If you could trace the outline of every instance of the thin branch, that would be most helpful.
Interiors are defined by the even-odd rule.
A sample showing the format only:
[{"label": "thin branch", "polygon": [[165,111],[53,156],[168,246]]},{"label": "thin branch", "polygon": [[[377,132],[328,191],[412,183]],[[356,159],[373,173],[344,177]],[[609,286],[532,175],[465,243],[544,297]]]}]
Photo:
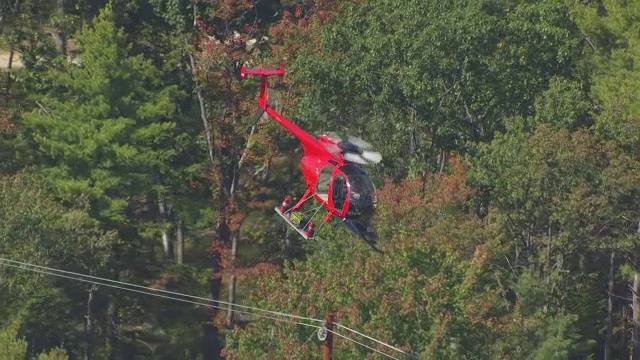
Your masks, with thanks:
[{"label": "thin branch", "polygon": [[[212,164],[215,160],[214,155],[214,142],[213,133],[209,122],[207,118],[207,114],[204,97],[202,94],[202,91],[198,85],[196,85],[196,92],[199,104],[201,120],[202,120],[205,132],[205,136],[207,141],[209,157]],[[193,76],[195,76],[196,67],[194,58],[193,54],[189,53],[189,57],[191,66],[191,71]]]},{"label": "thin branch", "polygon": [[593,43],[591,41],[588,36],[584,36],[584,38],[589,45],[590,45],[593,50],[597,52],[597,50]]},{"label": "thin branch", "polygon": [[251,141],[256,129],[257,125],[255,122],[252,127],[246,143],[245,147],[234,171],[234,172],[231,184],[230,194],[233,196],[236,186],[237,181],[238,181],[237,177],[241,170],[245,159],[249,149],[251,145]]},{"label": "thin branch", "polygon": [[618,298],[626,301],[630,301],[631,303],[632,299],[631,298],[627,298],[617,295],[614,294],[608,291],[605,291],[605,293],[606,293],[610,296]]},{"label": "thin branch", "polygon": [[509,267],[513,274],[517,276],[517,275],[510,262],[507,256],[505,256],[505,258]]},{"label": "thin branch", "polygon": [[52,117],[50,113],[47,110],[40,102],[36,100],[35,102],[38,106],[39,107],[44,111],[47,116],[51,118]]}]

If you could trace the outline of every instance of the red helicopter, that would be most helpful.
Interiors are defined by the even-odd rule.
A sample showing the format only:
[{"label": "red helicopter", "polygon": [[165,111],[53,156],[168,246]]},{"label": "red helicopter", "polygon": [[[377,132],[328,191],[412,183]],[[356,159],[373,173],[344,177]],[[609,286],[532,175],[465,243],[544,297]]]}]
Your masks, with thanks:
[{"label": "red helicopter", "polygon": [[[371,223],[375,210],[377,199],[375,188],[368,174],[361,166],[380,162],[382,158],[379,152],[369,151],[370,145],[359,138],[351,137],[345,142],[333,134],[325,134],[315,137],[300,128],[268,105],[268,76],[284,76],[284,66],[276,70],[248,69],[243,65],[240,69],[240,78],[244,79],[247,75],[261,76],[260,95],[257,103],[261,109],[301,141],[304,152],[301,165],[307,188],[303,196],[293,205],[291,198],[287,196],[280,207],[276,207],[275,211],[294,229],[305,239],[312,239],[332,217],[338,218],[341,223],[364,240],[376,251],[381,252],[376,245],[378,238],[377,234]],[[306,213],[313,213],[310,217],[299,211],[303,204],[314,197],[321,205]],[[316,232],[314,219],[318,211],[323,208],[327,211],[322,223]]]}]

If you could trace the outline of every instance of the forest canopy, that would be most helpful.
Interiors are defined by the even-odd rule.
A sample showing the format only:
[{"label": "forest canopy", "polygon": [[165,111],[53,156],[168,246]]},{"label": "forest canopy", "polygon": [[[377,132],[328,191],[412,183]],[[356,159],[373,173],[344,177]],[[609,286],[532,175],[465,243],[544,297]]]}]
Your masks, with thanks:
[{"label": "forest canopy", "polygon": [[[340,359],[387,358],[452,359],[615,359],[640,357],[640,41],[640,2],[620,0],[460,1],[322,0],[4,0],[0,6],[0,357],[10,359],[193,359],[322,358],[323,344],[316,336],[326,315],[334,316],[333,356]],[[329,132],[354,135],[370,141],[384,160],[366,168],[378,190],[375,220],[382,255],[332,220],[315,240],[302,239],[273,212],[285,196],[301,197],[306,189],[300,168],[301,143],[267,116],[256,115],[259,81],[238,79],[238,67],[285,68],[286,75],[272,81],[269,104],[313,135]]]}]

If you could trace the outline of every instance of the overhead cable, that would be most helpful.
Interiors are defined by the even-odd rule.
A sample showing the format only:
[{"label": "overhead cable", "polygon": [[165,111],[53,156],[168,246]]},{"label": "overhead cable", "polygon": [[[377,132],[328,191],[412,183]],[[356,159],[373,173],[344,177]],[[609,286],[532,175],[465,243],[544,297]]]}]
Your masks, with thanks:
[{"label": "overhead cable", "polygon": [[[258,311],[275,315],[293,318],[303,320],[313,321],[321,324],[324,321],[322,320],[269,310],[243,305],[231,303],[219,300],[215,300],[203,297],[200,297],[166,290],[153,288],[135,284],[115,280],[68,271],[42,266],[8,259],[0,258],[0,261],[41,269],[53,272],[72,275],[83,278],[95,279],[95,280],[117,284],[125,286],[148,290],[150,291],[173,295],[176,295],[188,298],[210,302],[212,301],[224,305],[230,305],[235,307]],[[239,310],[235,310],[233,311],[240,312]]]},{"label": "overhead cable", "polygon": [[381,351],[362,343],[343,335],[338,333],[333,330],[327,330],[337,336],[345,339],[361,346],[380,354],[392,359],[399,360],[401,360],[400,359],[385,353]]},{"label": "overhead cable", "polygon": [[[0,265],[16,268],[23,270],[50,275],[73,280],[129,291],[182,302],[223,310],[227,308],[212,304],[220,301],[210,299],[197,297],[181,293],[164,291],[175,295],[190,298],[194,298],[206,301],[206,303],[181,298],[173,296],[158,294],[158,289],[141,286],[134,287],[142,288],[148,291],[134,289],[126,286],[132,286],[135,285],[121,282],[117,282],[125,286],[111,284],[105,282],[90,280],[81,276],[88,277],[104,281],[110,279],[105,279],[88,275],[78,274],[80,277],[64,275],[55,271],[62,272],[65,271],[45,267],[28,264],[6,259],[0,258]],[[266,313],[264,314],[240,310],[232,310],[238,313],[248,315],[252,315],[277,321],[306,326],[318,329],[322,326],[275,317],[275,316],[265,314],[288,315],[295,317],[295,315],[270,311],[253,307],[247,307]],[[9,262],[18,263],[19,265],[9,263]],[[117,281],[111,280],[112,283]]]},{"label": "overhead cable", "polygon": [[[309,320],[322,323],[325,321],[316,319],[243,305],[229,303],[227,302],[170,291],[132,284],[120,281],[42,266],[13,260],[0,257],[0,265],[19,269],[93,284],[148,295],[221,310],[228,310],[214,303],[236,306],[249,310],[259,311],[259,313],[243,310],[232,310],[240,314],[257,316],[259,317],[276,321],[320,329],[325,327],[322,325],[316,325],[303,322],[286,319],[286,317],[302,320]],[[374,338],[342,325],[334,323],[338,328],[342,328],[354,334],[356,334],[408,356],[411,355],[399,349]],[[392,359],[400,360],[392,356],[337,332],[334,330],[325,329],[338,336],[363,347]]]},{"label": "overhead cable", "polygon": [[348,331],[361,336],[377,343],[384,346],[394,350],[408,356],[411,355],[402,350],[389,344],[383,342],[367,335],[359,332],[353,329],[351,329],[347,327],[336,322],[332,324],[338,328],[342,328]]}]

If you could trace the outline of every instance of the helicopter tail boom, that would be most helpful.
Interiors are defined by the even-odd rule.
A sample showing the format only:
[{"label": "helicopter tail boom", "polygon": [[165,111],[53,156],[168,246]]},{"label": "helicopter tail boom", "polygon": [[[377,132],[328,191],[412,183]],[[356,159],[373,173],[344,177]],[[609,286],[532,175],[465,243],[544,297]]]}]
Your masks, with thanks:
[{"label": "helicopter tail boom", "polygon": [[240,78],[243,79],[248,75],[254,75],[261,76],[260,93],[258,101],[258,106],[262,109],[282,126],[299,139],[306,151],[309,150],[315,153],[326,153],[327,151],[318,141],[315,137],[303,130],[274,109],[269,106],[267,102],[268,94],[268,76],[284,76],[284,68],[282,65],[278,70],[270,69],[248,69],[243,65],[240,70]]}]

